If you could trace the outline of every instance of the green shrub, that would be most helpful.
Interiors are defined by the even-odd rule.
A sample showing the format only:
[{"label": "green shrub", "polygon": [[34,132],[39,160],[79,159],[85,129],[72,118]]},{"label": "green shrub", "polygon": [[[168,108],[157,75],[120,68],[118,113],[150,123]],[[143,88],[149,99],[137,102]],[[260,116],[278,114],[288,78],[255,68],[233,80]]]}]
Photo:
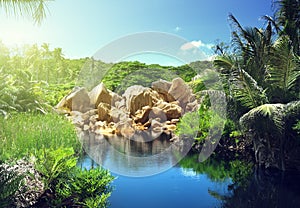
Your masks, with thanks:
[{"label": "green shrub", "polygon": [[56,180],[63,174],[68,173],[71,169],[75,167],[77,162],[77,157],[74,156],[74,152],[73,148],[65,148],[61,149],[54,150],[50,149],[42,149],[38,151],[35,162],[35,169],[41,173],[43,177],[44,185],[45,183],[46,188],[49,188],[50,184]]},{"label": "green shrub", "polygon": [[209,106],[210,105],[208,101],[204,100],[200,106],[200,108],[195,112],[185,114],[180,120],[178,124],[176,134],[179,135],[183,135],[194,136],[195,142],[202,142],[206,139],[215,134],[220,129],[221,129],[225,121],[224,120],[218,113],[212,110]]},{"label": "green shrub", "polygon": [[191,88],[192,88],[194,94],[195,93],[196,93],[206,89],[204,82],[200,79],[197,79],[188,83]]},{"label": "green shrub", "polygon": [[236,138],[242,136],[243,134],[238,128],[236,123],[232,120],[231,119],[227,119],[225,123],[224,128],[222,133],[222,137],[223,139]]},{"label": "green shrub", "polygon": [[54,188],[55,195],[55,199],[49,203],[53,206],[73,206],[96,207],[107,207],[108,203],[107,199],[110,195],[112,189],[109,185],[114,179],[107,170],[105,170],[99,167],[90,170],[77,168],[74,168],[64,176],[59,178],[57,183]]}]

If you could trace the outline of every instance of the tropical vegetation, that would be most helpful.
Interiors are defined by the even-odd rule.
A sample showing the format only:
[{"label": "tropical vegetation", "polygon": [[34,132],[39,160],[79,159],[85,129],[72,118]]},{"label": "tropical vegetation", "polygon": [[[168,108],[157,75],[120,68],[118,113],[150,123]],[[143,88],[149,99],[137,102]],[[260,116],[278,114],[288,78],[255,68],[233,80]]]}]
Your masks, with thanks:
[{"label": "tropical vegetation", "polygon": [[[300,101],[300,74],[299,39],[300,35],[299,30],[299,11],[300,5],[299,1],[293,0],[283,0],[274,2],[275,12],[275,18],[264,16],[266,22],[265,27],[261,28],[253,27],[243,27],[233,15],[229,15],[232,31],[232,45],[230,49],[222,50],[221,46],[217,47],[218,56],[214,59],[214,64],[220,73],[224,88],[229,102],[228,111],[233,112],[234,120],[240,124],[246,134],[253,140],[256,158],[258,162],[263,163],[268,167],[273,166],[283,170],[285,169],[286,162],[284,158],[288,156],[288,148],[298,146],[298,139],[299,137],[293,129],[297,128],[297,119],[300,114],[299,107]],[[296,155],[290,156],[299,159]],[[280,156],[270,156],[274,154]],[[263,161],[266,156],[266,161]]]},{"label": "tropical vegetation", "polygon": [[[102,80],[109,90],[121,93],[129,86],[137,84],[148,86],[154,81],[161,78],[171,80],[177,75],[190,85],[202,103],[198,111],[181,117],[176,134],[189,134],[195,137],[195,146],[201,146],[206,141],[211,129],[225,127],[221,133],[222,137],[219,147],[228,148],[232,143],[241,144],[247,140],[253,145],[255,161],[266,167],[274,167],[281,170],[292,169],[300,169],[300,119],[300,2],[296,0],[279,0],[274,3],[274,17],[266,16],[262,18],[265,22],[264,27],[243,27],[233,14],[228,15],[232,32],[232,40],[230,44],[220,43],[215,46],[216,57],[213,62],[200,61],[176,67],[144,64],[139,62],[106,63],[93,58],[69,59],[64,57],[62,48],[51,49],[49,44],[26,46],[16,49],[9,49],[0,41],[0,194],[0,206],[12,206],[19,190],[23,190],[25,178],[30,176],[11,171],[11,167],[19,160],[25,160],[32,164],[41,176],[45,189],[37,203],[41,206],[68,206],[107,207],[111,190],[110,183],[114,179],[109,172],[98,167],[90,170],[78,168],[76,164],[82,150],[73,126],[65,118],[54,113],[53,107],[77,85],[90,89]],[[226,163],[218,163],[211,159],[203,163],[196,163],[197,158],[190,157],[183,160],[180,164],[185,168],[191,168],[200,173],[205,171],[212,180],[222,180],[229,177],[237,183],[243,183],[243,178],[251,173],[251,166],[236,159]],[[0,6],[9,14],[20,16],[28,16],[40,25],[46,14],[46,0],[32,1],[0,0]],[[207,96],[216,95],[221,90],[226,99],[227,119],[214,110]],[[220,82],[214,82],[216,72],[219,73]],[[192,79],[198,74],[203,74],[197,79]]]}]

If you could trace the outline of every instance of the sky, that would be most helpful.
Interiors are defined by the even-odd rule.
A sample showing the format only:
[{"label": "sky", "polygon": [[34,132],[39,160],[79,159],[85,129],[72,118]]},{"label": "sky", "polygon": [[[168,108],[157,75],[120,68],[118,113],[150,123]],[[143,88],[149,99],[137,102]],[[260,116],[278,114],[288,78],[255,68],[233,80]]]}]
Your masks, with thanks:
[{"label": "sky", "polygon": [[[48,43],[51,48],[61,47],[66,58],[77,58],[94,56],[97,52],[112,43],[116,42],[121,45],[112,48],[108,53],[113,53],[124,48],[131,48],[133,44],[125,44],[124,41],[129,41],[123,37],[133,36],[130,40],[134,42],[136,35],[139,39],[135,45],[142,44],[149,39],[153,32],[165,34],[169,34],[171,40],[176,36],[175,45],[183,40],[187,41],[179,47],[181,52],[193,54],[193,57],[185,60],[175,54],[170,54],[164,50],[159,49],[152,51],[153,48],[145,46],[145,53],[139,48],[140,51],[136,50],[127,50],[128,54],[119,60],[133,60],[137,59],[145,61],[152,59],[167,64],[173,62],[185,62],[192,61],[197,58],[202,60],[211,58],[211,46],[218,40],[226,42],[230,42],[230,28],[228,20],[228,14],[231,13],[236,17],[243,26],[254,26],[261,27],[264,22],[258,19],[263,15],[272,15],[273,13],[271,8],[272,0],[158,0],[62,0],[54,0],[47,3],[49,11],[47,16],[40,26],[36,25],[28,18],[16,17],[7,16],[1,8],[0,11],[0,39],[5,44],[12,47],[28,44],[36,44]],[[145,34],[145,41],[138,34]],[[162,41],[160,45],[165,45]]]}]

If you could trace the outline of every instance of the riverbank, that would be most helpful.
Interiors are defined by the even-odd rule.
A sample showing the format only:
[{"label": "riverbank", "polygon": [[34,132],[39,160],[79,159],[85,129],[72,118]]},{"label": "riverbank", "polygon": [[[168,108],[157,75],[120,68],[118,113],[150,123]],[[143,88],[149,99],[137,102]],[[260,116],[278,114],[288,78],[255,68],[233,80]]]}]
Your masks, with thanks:
[{"label": "riverbank", "polygon": [[[108,171],[98,168],[94,170],[83,170],[76,167],[78,158],[83,152],[81,145],[79,141],[73,125],[63,117],[56,114],[49,113],[45,115],[28,113],[15,113],[7,117],[0,117],[0,137],[2,141],[0,145],[0,207],[42,207],[65,206],[87,206],[92,204],[102,206],[106,206],[111,190],[109,185],[113,178]],[[79,192],[76,187],[81,187]],[[94,183],[94,181],[99,181],[99,183]],[[91,192],[87,190],[95,190]]]}]

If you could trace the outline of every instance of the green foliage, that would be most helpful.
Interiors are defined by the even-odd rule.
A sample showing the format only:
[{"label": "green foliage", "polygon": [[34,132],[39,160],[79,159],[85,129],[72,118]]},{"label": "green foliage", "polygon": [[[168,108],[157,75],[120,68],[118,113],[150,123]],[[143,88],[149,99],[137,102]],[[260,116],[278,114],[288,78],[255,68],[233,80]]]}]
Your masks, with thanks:
[{"label": "green foliage", "polygon": [[204,141],[207,137],[209,135],[209,131],[212,125],[211,122],[211,120],[213,116],[213,112],[211,110],[210,111],[206,105],[202,104],[199,109],[198,111],[199,119],[199,129],[198,134],[196,140],[199,142]]},{"label": "green foliage", "polygon": [[43,95],[42,95],[49,105],[54,106],[58,104],[62,99],[62,98],[70,93],[75,86],[75,83],[73,82],[68,82],[70,83],[60,84],[49,84],[45,86],[41,87]]},{"label": "green foliage", "polygon": [[35,164],[35,169],[40,172],[43,176],[44,183],[47,188],[49,188],[49,185],[55,180],[62,174],[69,172],[72,168],[76,166],[77,159],[78,158],[73,155],[75,154],[73,148],[60,148],[55,150],[49,149],[40,149],[37,153],[35,157],[36,157]]},{"label": "green foliage", "polygon": [[81,146],[79,142],[73,125],[64,118],[55,114],[48,114],[44,115],[24,113],[20,113],[16,114],[13,114],[7,118],[0,116],[0,161],[4,161],[10,159],[19,159],[27,156],[33,155],[37,156],[38,150],[46,148],[47,149],[56,149],[60,148],[73,147],[73,148],[77,154],[81,151]]},{"label": "green foliage", "polygon": [[[229,135],[230,138],[235,138],[243,135],[244,134],[240,131],[235,130],[237,131],[232,131]],[[238,141],[237,139],[236,142]]]},{"label": "green foliage", "polygon": [[42,44],[40,47],[36,45],[26,46],[15,51],[6,47],[0,41],[0,115],[6,115],[13,111],[24,112],[40,112],[45,113],[51,111],[51,107],[57,104],[63,96],[67,94],[75,85],[75,82],[85,62],[88,62],[89,59],[77,59],[71,60],[63,58],[62,49],[60,48],[50,49],[48,44]]},{"label": "green foliage", "polygon": [[199,125],[198,123],[199,119],[199,115],[198,112],[193,112],[189,113],[186,113],[181,119],[180,117],[180,122],[178,123],[176,131],[176,135],[182,136],[186,136],[190,138],[192,138],[191,137],[196,139],[199,129]]},{"label": "green foliage", "polygon": [[[161,69],[154,68],[152,69],[143,69],[135,71],[130,74],[126,77],[123,78],[118,85],[115,90],[118,94],[122,94],[128,87],[135,85],[141,85],[145,87],[151,87],[152,82],[156,81],[162,78],[163,79],[170,81],[174,78],[175,78],[175,75],[171,73],[168,69],[161,68]],[[112,81],[115,85],[116,84],[112,78],[111,83]]]},{"label": "green foliage", "polygon": [[197,73],[196,69],[192,68],[191,66],[186,64],[187,65],[184,65],[176,67],[171,67],[170,70],[172,72],[183,79],[186,82],[190,82],[194,76],[195,77],[197,74]]},{"label": "green foliage", "polygon": [[293,49],[290,45],[290,41],[287,36],[283,36],[276,40],[273,50],[273,55],[270,62],[269,69],[269,76],[267,80],[270,82],[269,93],[271,97],[273,102],[278,102],[279,100],[284,103],[289,102],[296,99],[298,95],[296,87],[297,81],[299,81],[300,75],[300,58],[293,53]]},{"label": "green foliage", "polygon": [[191,88],[192,88],[194,94],[195,93],[196,93],[206,89],[204,82],[200,79],[197,79],[188,83]]},{"label": "green foliage", "polygon": [[285,114],[284,109],[285,106],[282,104],[267,104],[254,108],[247,113],[242,116],[240,120],[241,125],[242,127],[246,127],[246,129],[255,129],[256,133],[258,133],[262,135],[266,135],[266,133],[268,133],[279,136],[282,134],[284,126],[284,118]]},{"label": "green foliage", "polygon": [[38,95],[40,89],[38,87],[39,83],[32,81],[32,74],[28,71],[15,70],[13,74],[6,74],[0,69],[0,99],[0,110],[4,115],[11,111],[18,111],[23,112],[27,111],[36,112],[38,111],[43,113],[49,109],[48,107],[42,100]]},{"label": "green foliage", "polygon": [[150,88],[152,82],[161,79],[165,80],[170,81],[176,77],[180,77],[186,81],[190,81],[197,73],[189,65],[185,65],[176,67],[166,66],[161,66],[157,64],[148,65],[136,61],[134,62],[122,62],[115,64],[108,69],[106,68],[107,72],[98,76],[97,85],[103,76],[103,81],[106,87],[111,90],[121,94],[125,91],[127,87],[134,85],[142,85]]},{"label": "green foliage", "polygon": [[[144,79],[146,78],[151,80],[151,78],[147,78],[151,72],[153,69],[162,69],[162,67],[156,68],[158,67],[152,67],[145,65],[147,64],[142,63],[135,61],[137,62],[122,62],[115,64],[109,69],[105,75],[102,80],[107,88],[113,90],[111,91],[116,91],[117,89],[119,93],[120,93],[124,92],[127,86],[119,87],[121,84],[126,83],[131,83],[128,85],[140,84],[142,83],[136,83],[136,81],[139,81],[143,83]],[[145,74],[140,75],[140,78],[135,76],[139,76],[139,72],[143,72]],[[147,86],[148,82],[143,86]],[[160,74],[155,74],[154,77],[158,75]]]},{"label": "green foliage", "polygon": [[229,162],[230,177],[232,178],[234,182],[238,183],[238,185],[243,186],[245,185],[245,182],[250,175],[251,175],[252,171],[253,164],[244,161],[238,160],[234,160]]},{"label": "green foliage", "polygon": [[300,120],[298,120],[296,124],[293,126],[293,130],[295,130],[298,134],[300,137]]},{"label": "green foliage", "polygon": [[275,10],[274,14],[275,18],[276,21],[274,21],[276,29],[276,30],[279,34],[280,35],[287,35],[291,41],[293,45],[293,49],[295,53],[299,56],[300,54],[300,41],[299,37],[300,29],[300,21],[299,23],[300,16],[299,7],[300,9],[300,4],[298,0],[277,0],[279,1],[275,1],[275,5],[274,6]]},{"label": "green foliage", "polygon": [[300,68],[299,63],[299,17],[299,2],[280,0],[275,3],[275,20],[268,16],[263,17],[268,21],[264,28],[248,27],[243,27],[233,15],[229,15],[230,22],[232,27],[232,50],[227,51],[218,55],[214,61],[214,64],[221,73],[221,77],[226,94],[230,101],[229,108],[230,112],[239,115],[242,126],[254,137],[260,135],[261,138],[266,138],[270,144],[275,144],[275,141],[280,140],[281,147],[277,147],[282,149],[282,138],[285,137],[285,141],[294,136],[291,130],[295,120],[295,116],[290,116],[289,106],[296,106],[299,99]]},{"label": "green foliage", "polygon": [[226,139],[229,138],[240,136],[241,132],[239,131],[238,130],[237,124],[232,120],[231,119],[227,119],[225,123],[224,128],[222,133],[222,137]]},{"label": "green foliage", "polygon": [[115,178],[111,176],[108,171],[98,167],[98,168],[87,170],[87,169],[74,168],[63,177],[60,177],[54,188],[55,194],[56,199],[51,202],[53,206],[60,206],[65,205],[72,202],[72,206],[78,206],[82,205],[85,207],[108,207],[108,202],[107,200],[110,195],[111,189],[109,185],[113,180]]},{"label": "green foliage", "polygon": [[22,182],[24,178],[24,176],[17,173],[4,167],[5,166],[0,165],[0,207],[11,207],[16,191],[20,190],[20,189],[22,186]]},{"label": "green foliage", "polygon": [[199,108],[198,111],[190,113],[186,113],[180,120],[180,121],[177,126],[176,134],[180,136],[185,136],[192,137],[198,142],[202,142],[206,140],[204,139],[209,139],[209,137],[215,134],[218,130],[222,128],[222,124],[224,123],[224,119],[220,116],[218,112],[213,110],[210,106],[210,102],[207,96],[203,99],[202,103]]}]

